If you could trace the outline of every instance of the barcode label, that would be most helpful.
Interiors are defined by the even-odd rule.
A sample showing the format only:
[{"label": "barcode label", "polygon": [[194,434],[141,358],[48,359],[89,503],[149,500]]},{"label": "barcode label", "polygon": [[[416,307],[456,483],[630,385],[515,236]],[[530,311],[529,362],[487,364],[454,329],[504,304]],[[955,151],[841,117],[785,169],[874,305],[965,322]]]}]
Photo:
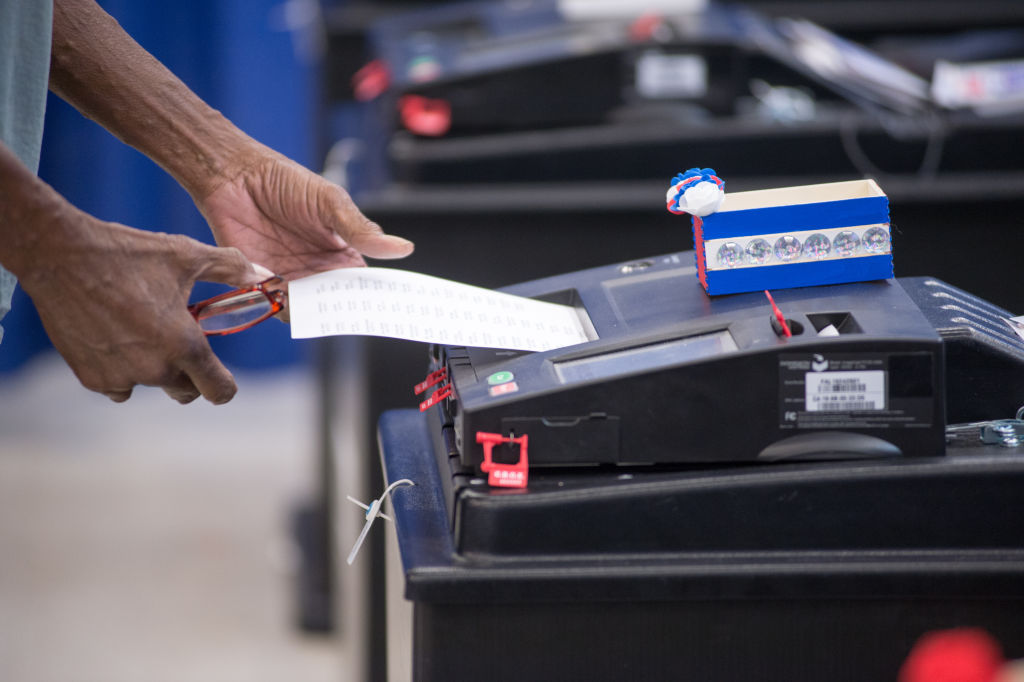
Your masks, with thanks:
[{"label": "barcode label", "polygon": [[805,374],[805,410],[811,412],[835,412],[886,409],[885,371],[873,371],[833,372],[809,372]]},{"label": "barcode label", "polygon": [[847,379],[838,379],[830,380],[826,378],[819,386],[822,391],[837,393],[862,392],[867,390],[866,386],[863,382],[853,378]]},{"label": "barcode label", "polygon": [[834,411],[873,410],[880,409],[874,402],[854,401],[841,401],[829,401],[820,403],[816,409],[819,411]]}]

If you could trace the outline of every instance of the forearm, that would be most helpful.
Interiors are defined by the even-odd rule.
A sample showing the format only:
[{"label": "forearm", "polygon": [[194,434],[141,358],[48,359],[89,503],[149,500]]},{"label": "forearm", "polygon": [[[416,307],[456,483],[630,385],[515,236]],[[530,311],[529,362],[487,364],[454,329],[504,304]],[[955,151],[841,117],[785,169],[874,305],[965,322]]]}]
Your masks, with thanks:
[{"label": "forearm", "polygon": [[132,39],[115,20],[92,0],[55,0],[50,89],[80,111],[152,159],[179,181],[194,198],[204,198],[224,179],[232,176],[232,165],[240,149],[253,142],[218,112],[207,105],[182,82]]},{"label": "forearm", "polygon": [[0,264],[23,280],[32,275],[40,275],[47,261],[47,253],[63,241],[73,239],[73,235],[65,234],[68,222],[65,217],[76,210],[54,190],[25,167],[9,148],[0,143],[0,185],[3,189],[3,198],[0,202]]},{"label": "forearm", "polygon": [[128,399],[135,384],[161,386],[173,399],[186,403],[201,394],[216,403],[228,401],[236,390],[231,374],[219,363],[187,309],[187,297],[196,278],[237,286],[247,286],[260,278],[239,250],[217,248],[177,235],[149,232],[95,219],[72,206],[26,168],[10,150],[0,142],[0,262],[17,276],[25,292],[31,297],[49,338],[84,385],[117,401]]}]

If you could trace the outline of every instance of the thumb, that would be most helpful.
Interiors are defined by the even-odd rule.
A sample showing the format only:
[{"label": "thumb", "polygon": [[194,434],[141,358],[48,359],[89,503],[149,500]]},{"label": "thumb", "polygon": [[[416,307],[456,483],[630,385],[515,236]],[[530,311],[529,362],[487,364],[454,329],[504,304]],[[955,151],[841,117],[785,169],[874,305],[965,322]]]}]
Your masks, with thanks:
[{"label": "thumb", "polygon": [[381,227],[363,214],[343,189],[336,187],[335,200],[331,209],[332,214],[330,223],[335,232],[350,246],[366,256],[381,259],[393,259],[406,257],[414,251],[414,243],[401,237],[386,234]]},{"label": "thumb", "polygon": [[344,239],[348,244],[367,257],[378,259],[397,259],[409,256],[414,251],[414,245],[411,241],[397,236],[385,234],[375,223],[369,222],[375,227],[377,231],[366,231],[352,232]]},{"label": "thumb", "polygon": [[192,260],[194,280],[216,282],[238,287],[250,286],[261,281],[267,277],[258,271],[239,249],[232,247],[220,247],[208,245],[194,240],[192,248],[188,256]]}]

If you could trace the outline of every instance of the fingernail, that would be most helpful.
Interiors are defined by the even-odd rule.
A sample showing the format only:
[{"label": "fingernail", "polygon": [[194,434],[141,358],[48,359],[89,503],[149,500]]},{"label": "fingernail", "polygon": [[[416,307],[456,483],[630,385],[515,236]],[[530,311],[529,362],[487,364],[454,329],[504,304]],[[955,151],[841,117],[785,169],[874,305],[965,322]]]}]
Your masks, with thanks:
[{"label": "fingernail", "polygon": [[272,272],[272,271],[265,267],[256,263],[252,263],[253,270],[260,276],[265,279],[272,277],[276,274]]},{"label": "fingernail", "polygon": [[385,238],[393,245],[409,251],[410,253],[414,248],[415,244],[411,241],[404,238],[393,235],[385,235]]}]

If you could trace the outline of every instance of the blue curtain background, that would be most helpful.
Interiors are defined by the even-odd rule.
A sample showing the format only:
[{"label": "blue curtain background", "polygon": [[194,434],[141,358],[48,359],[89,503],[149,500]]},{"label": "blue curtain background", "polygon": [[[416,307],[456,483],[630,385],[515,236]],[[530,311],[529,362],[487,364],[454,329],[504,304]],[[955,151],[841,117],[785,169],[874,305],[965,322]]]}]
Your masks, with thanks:
[{"label": "blue curtain background", "polygon": [[[297,55],[295,34],[285,29],[281,20],[283,0],[162,0],[154,3],[135,0],[103,0],[99,1],[142,46],[158,58],[200,96],[257,139],[316,171],[321,163],[316,138],[318,67]],[[212,244],[208,227],[186,193],[157,166],[51,94],[48,106],[40,175],[79,208],[103,219],[151,230],[182,233]],[[237,368],[272,368],[305,360],[310,343],[290,340],[287,326],[272,320],[242,334],[212,339],[215,351],[227,365]],[[6,332],[0,348],[0,372],[15,370],[36,354],[52,348],[28,297],[19,290],[4,324]],[[214,294],[214,286],[198,283],[192,299]]]}]

